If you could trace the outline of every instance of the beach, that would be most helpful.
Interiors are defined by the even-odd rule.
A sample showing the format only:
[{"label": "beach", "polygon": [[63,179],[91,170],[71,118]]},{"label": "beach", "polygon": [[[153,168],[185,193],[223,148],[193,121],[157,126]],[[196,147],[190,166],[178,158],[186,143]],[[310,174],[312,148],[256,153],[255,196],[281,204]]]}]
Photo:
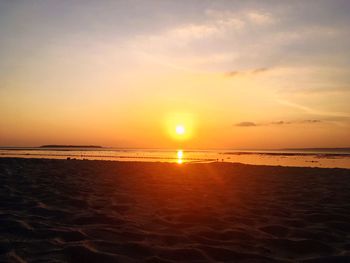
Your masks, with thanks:
[{"label": "beach", "polygon": [[292,262],[350,262],[350,169],[337,169],[248,165],[244,164],[219,162],[204,163],[118,162],[112,161],[0,158],[0,262]]}]

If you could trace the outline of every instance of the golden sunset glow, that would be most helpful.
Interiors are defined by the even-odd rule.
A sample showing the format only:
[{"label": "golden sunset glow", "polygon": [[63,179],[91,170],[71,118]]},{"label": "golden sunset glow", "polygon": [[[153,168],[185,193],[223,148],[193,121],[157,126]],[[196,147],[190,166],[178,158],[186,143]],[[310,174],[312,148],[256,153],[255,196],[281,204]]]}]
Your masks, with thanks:
[{"label": "golden sunset glow", "polygon": [[350,187],[350,0],[91,0],[0,0],[0,205],[0,237],[0,262],[157,262],[303,262],[350,261],[350,208],[349,203]]},{"label": "golden sunset glow", "polygon": [[[267,1],[257,4],[244,1],[216,1],[214,5],[204,2],[198,5],[180,1],[171,1],[167,4],[149,4],[141,1],[138,5],[121,1],[90,1],[81,7],[78,3],[72,7],[67,3],[32,4],[32,0],[21,3],[7,0],[0,9],[1,29],[0,67],[2,71],[0,87],[0,146],[34,146],[48,143],[63,144],[93,144],[118,147],[205,148],[247,148],[332,147],[350,145],[350,91],[350,61],[348,28],[350,16],[335,4],[304,1],[305,13],[319,11],[311,20],[299,13],[297,6],[278,1],[276,5]],[[340,13],[329,20],[329,8]]]},{"label": "golden sunset glow", "polygon": [[176,141],[189,141],[193,138],[194,134],[195,124],[195,120],[194,115],[187,113],[182,113],[184,112],[180,113],[171,113],[166,115],[165,120],[165,124],[167,132],[170,137],[171,138]]}]

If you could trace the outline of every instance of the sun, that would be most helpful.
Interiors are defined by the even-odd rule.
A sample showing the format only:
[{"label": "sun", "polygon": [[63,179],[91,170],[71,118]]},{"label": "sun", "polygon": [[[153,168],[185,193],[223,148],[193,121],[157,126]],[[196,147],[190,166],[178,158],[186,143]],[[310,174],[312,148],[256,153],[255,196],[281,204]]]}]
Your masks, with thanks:
[{"label": "sun", "polygon": [[185,127],[182,125],[177,125],[175,130],[178,135],[184,135],[186,131]]},{"label": "sun", "polygon": [[[175,141],[182,142],[192,139],[195,133],[195,118],[193,114],[185,113],[168,113],[164,115],[164,126],[165,130],[169,136],[169,137]],[[183,147],[183,145],[179,145],[176,147]]]}]

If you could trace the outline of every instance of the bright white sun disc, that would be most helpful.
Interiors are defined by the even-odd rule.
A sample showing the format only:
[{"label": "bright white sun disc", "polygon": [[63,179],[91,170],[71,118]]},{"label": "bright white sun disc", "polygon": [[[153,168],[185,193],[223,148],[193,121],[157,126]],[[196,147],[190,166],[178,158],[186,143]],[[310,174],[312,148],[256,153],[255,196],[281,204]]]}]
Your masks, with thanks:
[{"label": "bright white sun disc", "polygon": [[180,125],[176,126],[176,132],[178,135],[182,135],[185,134],[185,127],[183,125]]}]

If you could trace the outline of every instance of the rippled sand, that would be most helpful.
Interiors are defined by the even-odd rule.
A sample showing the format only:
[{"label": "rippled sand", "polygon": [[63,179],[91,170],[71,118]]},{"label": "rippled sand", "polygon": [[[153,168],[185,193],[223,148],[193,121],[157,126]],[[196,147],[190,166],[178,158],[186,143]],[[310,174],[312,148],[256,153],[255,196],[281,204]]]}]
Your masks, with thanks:
[{"label": "rippled sand", "polygon": [[63,160],[20,159],[0,158],[0,261],[21,262],[238,262],[350,262],[350,170],[338,169],[297,168],[257,166],[223,163],[199,164],[181,164]]}]

